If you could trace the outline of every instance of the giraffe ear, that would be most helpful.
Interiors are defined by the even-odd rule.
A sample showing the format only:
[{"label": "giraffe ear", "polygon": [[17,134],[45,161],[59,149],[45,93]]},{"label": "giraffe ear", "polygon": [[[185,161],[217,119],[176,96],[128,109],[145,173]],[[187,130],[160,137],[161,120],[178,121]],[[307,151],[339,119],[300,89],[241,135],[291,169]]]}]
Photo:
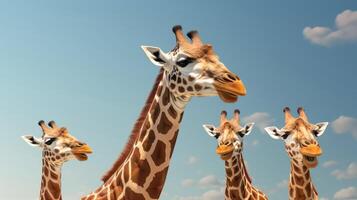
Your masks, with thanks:
[{"label": "giraffe ear", "polygon": [[316,137],[318,137],[322,135],[325,131],[328,125],[328,122],[322,122],[315,124],[315,129],[313,131]]},{"label": "giraffe ear", "polygon": [[22,139],[26,142],[31,146],[42,147],[43,145],[43,140],[38,138],[36,138],[30,135],[26,135],[21,137],[23,138]]},{"label": "giraffe ear", "polygon": [[203,127],[204,129],[207,133],[209,135],[212,137],[215,137],[217,140],[219,136],[219,132],[215,126],[213,125],[204,124]]},{"label": "giraffe ear", "polygon": [[141,46],[141,47],[149,59],[153,64],[161,67],[165,65],[167,62],[168,61],[167,56],[161,49],[157,47],[147,46]]},{"label": "giraffe ear", "polygon": [[282,139],[283,132],[281,130],[274,126],[270,126],[272,127],[268,127],[264,128],[267,133],[274,139]]},{"label": "giraffe ear", "polygon": [[249,123],[247,124],[236,133],[238,134],[242,137],[248,135],[249,135],[252,130],[254,126],[254,123]]}]

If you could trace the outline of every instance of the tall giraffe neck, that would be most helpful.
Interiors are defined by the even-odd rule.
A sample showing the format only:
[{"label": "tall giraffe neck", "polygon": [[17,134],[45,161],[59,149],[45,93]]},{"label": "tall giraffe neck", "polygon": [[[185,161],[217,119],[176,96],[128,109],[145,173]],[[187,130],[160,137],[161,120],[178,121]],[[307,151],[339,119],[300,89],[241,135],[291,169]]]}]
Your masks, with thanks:
[{"label": "tall giraffe neck", "polygon": [[99,188],[94,192],[81,199],[125,199],[146,200],[159,198],[165,182],[171,158],[178,134],[180,122],[181,122],[185,106],[189,99],[183,97],[177,98],[171,93],[166,83],[166,75],[165,73],[155,93],[155,99],[149,109],[148,113],[145,117],[143,124],[132,148],[130,152],[126,158],[107,181]]},{"label": "tall giraffe neck", "polygon": [[[42,164],[42,177],[41,182],[40,199],[43,200],[60,200],[62,199],[61,188],[61,166],[55,164],[48,159],[51,159],[44,156],[43,155]],[[44,154],[46,153],[45,151]]]},{"label": "tall giraffe neck", "polygon": [[252,185],[251,180],[246,169],[242,153],[239,153],[235,155],[230,159],[226,161],[225,160],[226,180],[225,198],[226,200],[249,199],[267,199],[267,197],[260,191]]},{"label": "tall giraffe neck", "polygon": [[289,188],[289,200],[296,199],[313,200],[318,198],[318,195],[316,190],[312,182],[309,169],[301,163],[292,160],[291,163],[290,177]]}]

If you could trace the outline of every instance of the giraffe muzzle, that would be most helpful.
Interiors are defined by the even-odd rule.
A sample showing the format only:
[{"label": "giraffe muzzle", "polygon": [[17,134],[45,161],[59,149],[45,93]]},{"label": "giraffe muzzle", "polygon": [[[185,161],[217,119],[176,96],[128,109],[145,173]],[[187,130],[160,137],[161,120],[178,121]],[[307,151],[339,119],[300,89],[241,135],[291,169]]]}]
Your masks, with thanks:
[{"label": "giraffe muzzle", "polygon": [[233,145],[219,145],[216,150],[216,153],[220,156],[222,160],[226,160],[230,159],[233,153],[234,149]]},{"label": "giraffe muzzle", "polygon": [[72,147],[72,152],[74,156],[75,156],[77,160],[82,161],[84,161],[88,159],[88,155],[86,154],[91,154],[93,152],[91,148],[91,147],[88,146],[90,145],[85,144],[79,147],[73,148]]},{"label": "giraffe muzzle", "polygon": [[322,150],[319,146],[315,145],[309,145],[306,147],[302,147],[300,150],[300,152],[303,156],[303,163],[309,168],[314,168],[318,165],[318,161],[317,157],[321,155],[322,155]]},{"label": "giraffe muzzle", "polygon": [[246,89],[242,81],[239,79],[234,80],[228,79],[222,78],[224,79],[217,78],[213,84],[219,96],[224,102],[228,103],[232,103],[237,101],[238,100],[238,96],[245,96],[246,94]]}]

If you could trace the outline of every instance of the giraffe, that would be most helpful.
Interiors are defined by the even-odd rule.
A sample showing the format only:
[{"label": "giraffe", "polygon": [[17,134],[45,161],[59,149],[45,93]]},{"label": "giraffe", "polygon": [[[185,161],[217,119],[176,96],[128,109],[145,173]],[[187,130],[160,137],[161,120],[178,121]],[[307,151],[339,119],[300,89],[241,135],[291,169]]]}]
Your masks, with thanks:
[{"label": "giraffe", "polygon": [[253,185],[246,168],[243,157],[242,153],[243,149],[243,136],[249,135],[255,123],[250,123],[241,128],[240,123],[240,112],[237,108],[234,112],[234,117],[230,120],[227,119],[227,112],[222,110],[220,117],[220,124],[217,128],[213,125],[203,125],[206,132],[211,136],[217,139],[218,145],[216,152],[225,162],[226,179],[225,198],[227,200],[241,200],[245,199],[254,200],[268,200],[267,196]]},{"label": "giraffe", "polygon": [[171,51],[165,54],[159,47],[145,46],[141,46],[145,53],[153,64],[159,66],[160,70],[152,90],[138,119],[135,124],[126,146],[121,154],[112,167],[102,178],[103,184],[95,191],[82,198],[83,200],[96,199],[109,199],[144,200],[158,199],[163,188],[169,167],[170,160],[174,149],[185,107],[193,96],[219,96],[225,102],[236,102],[239,96],[244,96],[246,92],[245,86],[239,78],[231,72],[220,62],[211,45],[207,44],[203,44],[197,31],[192,31],[187,34],[191,41],[187,40],[182,31],[182,27],[178,25],[172,29],[176,37],[176,47]]},{"label": "giraffe", "polygon": [[41,138],[37,138],[33,136],[29,135],[21,136],[29,145],[38,147],[42,148],[42,173],[40,195],[41,200],[62,200],[61,189],[61,168],[64,162],[71,160],[76,159],[80,161],[84,161],[88,158],[87,154],[93,153],[92,152],[91,148],[86,144],[79,141],[74,137],[70,135],[67,129],[63,127],[59,128],[54,121],[49,121],[49,128],[42,119],[39,123],[43,133]]},{"label": "giraffe", "polygon": [[318,194],[310,175],[310,168],[315,168],[318,164],[317,157],[322,154],[322,150],[316,138],[322,135],[327,127],[328,122],[323,122],[315,124],[311,124],[308,120],[308,118],[303,108],[299,107],[297,111],[300,117],[294,118],[291,113],[290,108],[286,107],[284,108],[285,118],[285,125],[281,130],[274,126],[264,128],[273,139],[282,139],[285,144],[285,149],[290,159],[290,170],[289,193],[289,200],[314,200],[318,199]]}]

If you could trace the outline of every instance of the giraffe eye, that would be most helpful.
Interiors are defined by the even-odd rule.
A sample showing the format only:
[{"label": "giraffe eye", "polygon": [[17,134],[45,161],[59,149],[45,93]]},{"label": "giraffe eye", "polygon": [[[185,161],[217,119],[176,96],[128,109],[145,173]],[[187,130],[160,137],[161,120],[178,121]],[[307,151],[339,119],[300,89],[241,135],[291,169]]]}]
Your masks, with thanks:
[{"label": "giraffe eye", "polygon": [[187,57],[187,58],[182,59],[176,62],[177,65],[181,67],[186,67],[186,66],[194,61],[194,59],[192,58]]},{"label": "giraffe eye", "polygon": [[289,136],[291,132],[290,131],[286,131],[286,133],[285,131],[283,135],[280,136],[285,140],[288,136]]},{"label": "giraffe eye", "polygon": [[46,138],[45,144],[47,145],[51,145],[57,138],[48,138],[47,140]]}]

